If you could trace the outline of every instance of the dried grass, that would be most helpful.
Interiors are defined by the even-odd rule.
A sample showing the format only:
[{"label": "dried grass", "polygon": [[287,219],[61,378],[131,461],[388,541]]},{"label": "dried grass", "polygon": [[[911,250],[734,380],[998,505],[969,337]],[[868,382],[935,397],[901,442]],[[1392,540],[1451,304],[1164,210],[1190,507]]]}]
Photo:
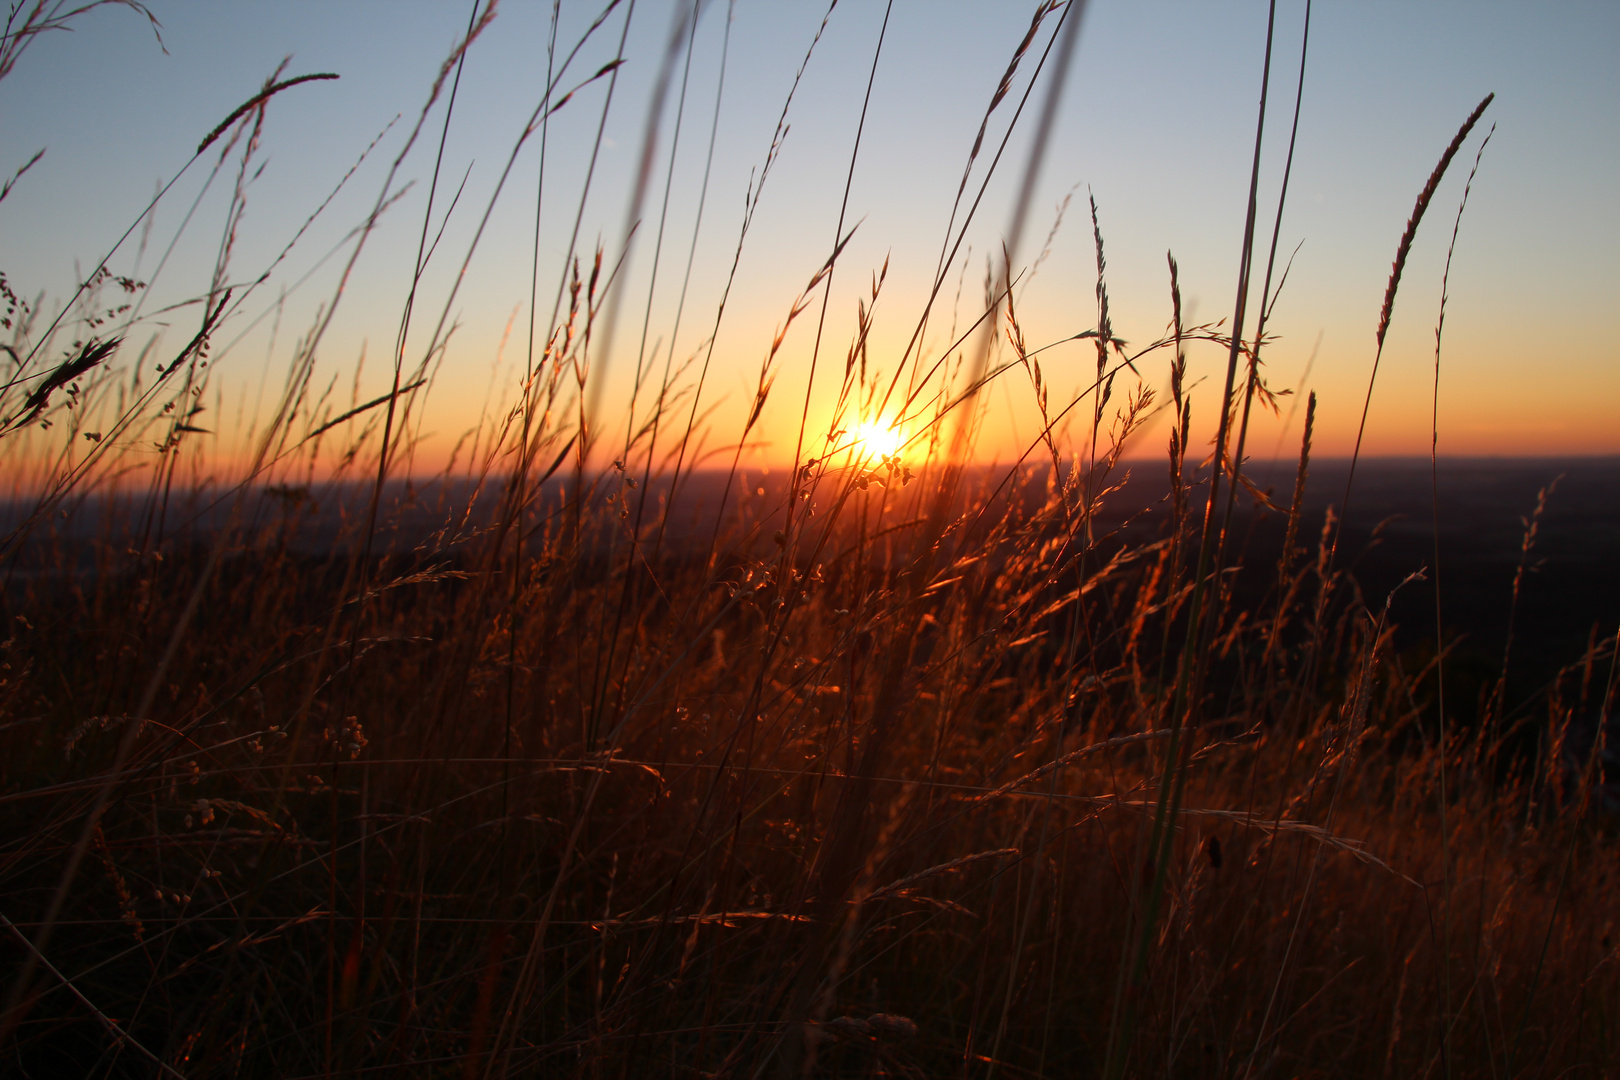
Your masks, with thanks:
[{"label": "dried grass", "polygon": [[[831,429],[798,432],[807,457],[785,483],[742,479],[737,446],[709,438],[699,395],[715,333],[653,386],[610,468],[587,454],[591,355],[618,253],[578,262],[511,403],[442,477],[407,477],[410,405],[444,346],[441,335],[384,399],[323,399],[312,376],[329,305],[296,349],[278,409],[229,489],[191,486],[208,347],[232,295],[212,288],[196,335],[158,379],[119,399],[117,337],[82,346],[40,381],[0,388],[0,455],[42,484],[9,527],[0,686],[0,909],[10,935],[3,1053],[30,1074],[237,1076],[394,1075],[1308,1075],[1597,1076],[1618,1059],[1614,830],[1591,807],[1598,770],[1561,768],[1571,698],[1611,707],[1616,656],[1596,639],[1545,698],[1551,754],[1533,768],[1472,730],[1427,740],[1434,667],[1413,673],[1334,556],[1338,530],[1305,509],[1316,398],[1310,400],[1282,553],[1261,596],[1229,588],[1210,481],[1237,483],[1242,450],[1190,463],[1186,348],[1214,344],[1230,357],[1226,434],[1238,359],[1257,365],[1260,341],[1183,323],[1175,260],[1167,331],[1134,353],[1114,336],[1095,201],[1098,327],[1062,339],[1096,355],[1096,380],[1063,402],[1013,309],[1012,265],[963,336],[1006,329],[1016,360],[961,381],[921,357],[922,326],[893,370],[866,355],[882,273],[858,312]],[[1016,467],[996,472],[953,462],[948,428],[984,382],[1016,367],[1029,373],[1045,428]],[[1157,405],[1146,384],[1110,391],[1163,352],[1171,377],[1168,497],[1122,522],[1124,442]],[[225,146],[245,172],[275,89],[248,102]],[[1025,55],[1056,34],[1040,4],[985,117],[1014,93]],[[1378,341],[1417,225],[1476,110],[1432,175],[1399,247]],[[21,314],[11,359],[56,354],[59,329]],[[857,424],[905,422],[908,448],[878,456],[850,436]],[[137,437],[160,447],[144,490],[113,485]],[[408,142],[492,15],[477,7]],[[844,250],[840,233],[782,327],[809,308]],[[762,422],[782,335],[765,350],[749,427]],[[786,109],[744,213],[740,251],[786,128]],[[927,307],[956,260],[949,234]],[[40,460],[64,436],[86,456]],[[399,158],[361,233],[390,202]],[[731,475],[699,470],[715,453],[732,457]],[[586,34],[624,14],[610,2]]]}]

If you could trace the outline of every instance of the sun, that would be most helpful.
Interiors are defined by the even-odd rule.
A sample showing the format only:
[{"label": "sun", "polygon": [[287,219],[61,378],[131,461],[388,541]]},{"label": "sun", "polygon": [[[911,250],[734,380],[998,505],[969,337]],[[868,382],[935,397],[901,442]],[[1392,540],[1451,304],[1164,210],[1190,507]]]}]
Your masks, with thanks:
[{"label": "sun", "polygon": [[898,454],[904,442],[901,432],[896,429],[872,422],[862,422],[853,433],[854,439],[863,454],[875,457],[891,457]]}]

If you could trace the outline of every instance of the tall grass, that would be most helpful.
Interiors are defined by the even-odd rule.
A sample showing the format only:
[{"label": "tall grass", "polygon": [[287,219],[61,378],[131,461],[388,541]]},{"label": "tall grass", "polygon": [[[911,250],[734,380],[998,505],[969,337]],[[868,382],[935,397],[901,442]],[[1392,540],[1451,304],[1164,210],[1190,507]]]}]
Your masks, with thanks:
[{"label": "tall grass", "polygon": [[[1613,823],[1598,811],[1602,746],[1566,755],[1571,722],[1612,709],[1617,653],[1596,635],[1538,701],[1541,753],[1513,754],[1494,723],[1459,728],[1436,704],[1445,657],[1417,667],[1396,652],[1387,596],[1365,594],[1337,557],[1340,517],[1306,512],[1316,400],[1311,397],[1277,565],[1248,568],[1228,538],[1238,494],[1252,403],[1271,401],[1259,367],[1283,206],[1278,206],[1254,336],[1244,336],[1258,207],[1252,190],[1234,319],[1185,326],[1173,256],[1166,329],[1134,351],[1113,333],[1096,201],[1097,326],[1095,382],[1059,402],[1019,319],[1013,251],[949,349],[928,357],[924,333],[1002,150],[978,161],[992,121],[1011,129],[1056,41],[1062,69],[1078,31],[1068,9],[1041,3],[987,110],[910,346],[888,371],[867,354],[887,266],[863,299],[843,357],[835,416],[822,430],[801,410],[796,467],[786,479],[749,476],[740,454],[778,382],[783,335],[822,296],[816,340],[838,333],[824,302],[849,236],[843,220],[764,353],[747,425],[733,444],[707,426],[703,359],[642,367],[622,431],[592,403],[618,311],[623,250],[576,253],[507,404],[436,477],[411,472],[413,420],[445,350],[446,316],[419,357],[405,354],[418,289],[402,310],[388,394],[344,403],[314,380],[316,350],[342,289],[294,349],[280,399],[229,482],[199,447],[211,342],[241,306],[226,269],[273,95],[311,77],[273,78],[218,129],[217,173],[238,178],[194,336],[146,381],[128,340],[146,285],[99,268],[52,324],[8,288],[11,369],[0,393],[0,449],[17,489],[6,528],[0,684],[0,903],[7,961],[1,1054],[18,1075],[334,1076],[338,1075],[1601,1076],[1620,1059]],[[977,391],[1018,371],[1030,382],[1044,431],[1012,467],[970,465]],[[349,267],[397,191],[396,176],[441,99],[440,162],[462,68],[493,13],[475,6],[356,239]],[[1202,342],[1229,357],[1215,450],[1199,462],[1185,349]],[[553,40],[545,95],[512,157],[582,85],[612,82],[619,61],[581,77]],[[1126,443],[1163,407],[1173,412],[1163,487],[1125,473]],[[1380,350],[1418,222],[1488,98],[1444,152],[1401,242],[1375,337]],[[739,256],[789,123],[790,96],[745,207]],[[413,282],[436,251],[437,161]],[[691,20],[672,32],[664,82],[694,33]],[[1140,373],[1168,368],[1166,405]],[[136,441],[157,445],[156,464],[134,469]],[[617,30],[615,1],[584,32]]]}]

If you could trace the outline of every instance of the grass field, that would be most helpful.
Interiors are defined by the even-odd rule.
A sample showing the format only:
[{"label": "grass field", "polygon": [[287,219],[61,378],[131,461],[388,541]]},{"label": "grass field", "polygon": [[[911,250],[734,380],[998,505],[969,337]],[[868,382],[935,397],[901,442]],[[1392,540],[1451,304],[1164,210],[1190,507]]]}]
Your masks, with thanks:
[{"label": "grass field", "polygon": [[[0,391],[0,457],[13,488],[0,542],[0,892],[4,1072],[20,1076],[774,1076],[1605,1077],[1620,1067],[1615,773],[1601,755],[1617,683],[1614,611],[1555,663],[1548,678],[1514,679],[1513,627],[1544,507],[1514,506],[1526,518],[1501,651],[1440,663],[1441,546],[1373,593],[1352,570],[1374,520],[1352,462],[1311,463],[1311,399],[1292,472],[1262,491],[1242,471],[1251,412],[1271,404],[1260,360],[1277,262],[1266,210],[1251,206],[1237,310],[1223,323],[1185,324],[1172,259],[1158,340],[1126,349],[1110,327],[1102,231],[1096,228],[1095,384],[1058,402],[1020,324],[1009,265],[952,350],[879,361],[865,350],[882,275],[851,332],[820,357],[843,391],[830,425],[799,428],[797,466],[761,479],[741,454],[779,373],[769,341],[747,430],[707,430],[693,367],[644,388],[632,420],[592,411],[589,350],[602,334],[615,252],[581,255],[563,311],[503,409],[441,476],[408,475],[409,418],[427,377],[402,360],[391,393],[375,401],[321,397],[312,326],[290,359],[278,410],[255,431],[244,463],[207,465],[198,438],[210,338],[235,310],[226,272],[236,200],[213,282],[200,284],[190,343],[140,357],[121,320],[144,286],[99,268],[54,324],[8,287],[9,381]],[[1048,427],[1023,460],[993,466],[974,458],[975,369],[1033,394]],[[1407,253],[1441,178],[1483,151],[1486,100],[1446,150],[1411,217],[1376,325],[1381,349]],[[1213,343],[1229,355],[1225,389],[1199,389],[1199,408],[1223,415],[1213,448],[1193,445],[1185,351]],[[227,177],[252,171],[273,79],[209,148]],[[1063,41],[1065,9],[1043,5],[1008,74],[1026,78]],[[1169,410],[1167,457],[1125,459],[1128,438],[1155,410]],[[838,261],[835,250],[783,317],[811,319]],[[1452,210],[1434,207],[1424,237],[1440,243]],[[10,27],[0,78],[28,36]],[[1169,372],[1158,395],[1132,371]]]}]

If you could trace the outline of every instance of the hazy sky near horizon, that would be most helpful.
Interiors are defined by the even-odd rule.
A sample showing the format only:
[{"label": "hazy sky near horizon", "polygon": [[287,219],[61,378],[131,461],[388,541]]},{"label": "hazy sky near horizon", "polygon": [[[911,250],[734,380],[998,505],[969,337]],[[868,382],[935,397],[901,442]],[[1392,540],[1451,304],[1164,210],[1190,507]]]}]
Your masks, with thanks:
[{"label": "hazy sky near horizon", "polygon": [[[1265,354],[1272,387],[1319,393],[1318,453],[1347,454],[1355,438],[1390,261],[1418,191],[1461,121],[1488,91],[1498,95],[1441,186],[1408,263],[1366,430],[1368,453],[1427,453],[1440,277],[1463,184],[1483,136],[1495,124],[1460,228],[1450,282],[1438,417],[1442,454],[1620,453],[1620,349],[1609,322],[1620,298],[1620,4],[1316,3],[1279,263],[1298,247]],[[50,315],[221,119],[291,55],[286,74],[335,71],[342,80],[295,87],[272,100],[232,253],[230,280],[248,283],[268,267],[380,131],[386,135],[305,235],[215,339],[221,448],[275,390],[295,341],[333,295],[339,270],[443,59],[468,22],[469,2],[153,2],[166,52],[133,12],[104,8],[33,44],[0,90],[0,168],[8,176],[41,147],[47,152],[0,206],[0,271]],[[1074,197],[1046,261],[1020,285],[1019,315],[1031,344],[1045,345],[1096,325],[1096,266],[1086,196],[1097,200],[1115,334],[1136,345],[1159,337],[1170,317],[1165,252],[1176,254],[1190,322],[1231,316],[1266,32],[1265,3],[1090,3],[1016,259],[1026,269],[1040,251],[1066,193]],[[442,310],[456,326],[424,417],[420,461],[431,467],[508,392],[525,363],[537,195],[542,206],[535,308],[543,335],[579,213],[579,254],[618,256],[653,83],[677,9],[667,0],[619,4],[560,81],[572,87],[626,46],[587,200],[579,202],[610,80],[593,82],[557,113],[545,134],[545,186],[537,192],[541,138],[525,142],[496,201],[496,184],[545,84],[551,4],[506,1],[468,54],[446,142],[432,230],[466,177],[423,281],[405,363],[414,366]],[[744,203],[825,4],[714,0],[701,7],[675,142],[685,55],[677,58],[610,358],[597,358],[607,429],[623,412],[638,354],[664,365],[689,252],[693,268],[674,348],[679,361],[709,336],[737,245]],[[895,0],[876,71],[846,215],[858,228],[834,276],[810,420],[823,423],[871,274],[890,261],[871,340],[871,364],[891,372],[925,304],[970,145],[1034,4]],[[830,252],[885,3],[845,0],[836,5],[792,103],[789,132],[759,202],[715,343],[704,403],[718,402],[711,445],[736,438],[764,354],[799,290]],[[320,386],[336,376],[342,403],[382,392],[409,282],[446,102],[441,98],[399,175],[415,185],[387,211],[360,258],[321,348]],[[156,312],[205,291],[220,245],[233,165],[207,186],[212,150],[180,180],[108,267],[153,282],[133,343],[158,330],[175,349],[196,331],[196,307]],[[982,303],[987,258],[1000,253],[1049,72],[1042,74],[953,268],[926,342],[930,360],[945,346],[959,279],[964,326]],[[1269,237],[1293,109],[1304,4],[1279,3],[1260,197],[1261,249]],[[756,453],[761,464],[792,460],[820,296],[787,336]],[[1013,370],[984,395],[984,452],[1006,460],[1037,432],[1030,381]],[[1042,355],[1054,403],[1088,383],[1096,356],[1084,341]],[[1213,417],[1225,354],[1206,348],[1191,353],[1195,417]],[[1255,458],[1297,454],[1298,418],[1265,421],[1249,446]],[[968,189],[971,198],[1033,68],[1033,54],[992,122]],[[562,54],[602,8],[563,0],[557,39]],[[696,226],[729,9],[732,17],[709,186]],[[1144,384],[1162,391],[1169,356],[1158,352],[1140,364]],[[451,303],[445,304],[486,207],[489,221]],[[1132,451],[1155,456],[1166,435],[1161,422]],[[667,221],[658,244],[666,174],[670,179]]]}]

